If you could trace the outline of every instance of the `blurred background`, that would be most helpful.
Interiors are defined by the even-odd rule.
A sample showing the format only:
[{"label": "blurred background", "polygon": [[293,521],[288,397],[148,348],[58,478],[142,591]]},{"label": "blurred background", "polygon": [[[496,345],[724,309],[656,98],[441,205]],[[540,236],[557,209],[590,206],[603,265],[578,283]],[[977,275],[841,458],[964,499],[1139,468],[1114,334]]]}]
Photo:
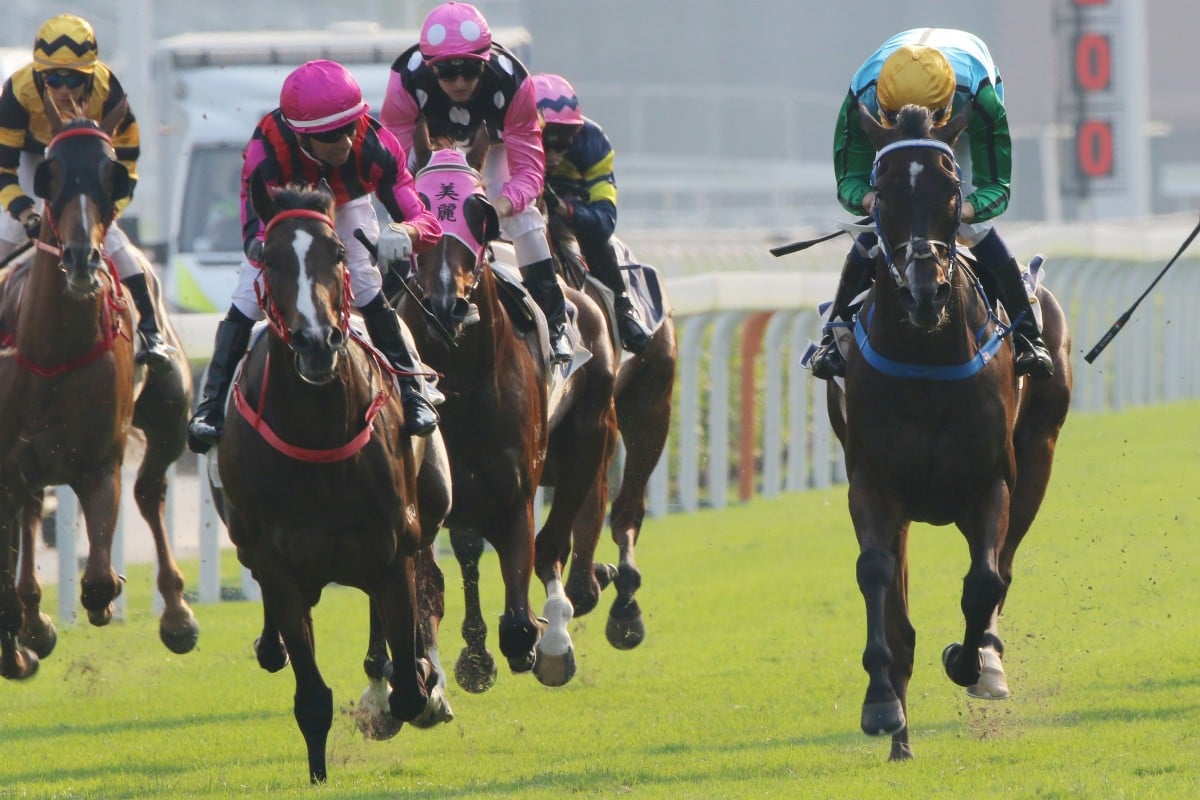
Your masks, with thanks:
[{"label": "blurred background", "polygon": [[[918,26],[958,27],[977,33],[989,44],[1003,76],[1015,145],[1014,197],[1006,221],[1060,221],[1132,218],[1190,210],[1200,192],[1200,99],[1192,81],[1195,64],[1193,33],[1200,25],[1200,5],[1191,0],[1006,0],[1001,4],[951,0],[845,0],[835,6],[823,0],[603,0],[480,0],[477,5],[494,27],[515,26],[529,31],[528,67],[563,74],[576,85],[585,113],[605,127],[616,148],[623,228],[753,228],[785,232],[845,217],[834,198],[831,158],[833,121],[853,72],[872,50],[895,31]],[[0,44],[28,51],[40,22],[55,12],[72,11],[93,21],[104,58],[125,82],[144,127],[153,77],[147,68],[148,54],[158,40],[191,31],[250,31],[269,49],[284,30],[319,29],[357,19],[388,28],[417,28],[433,3],[426,0],[261,0],[251,3],[222,0],[92,0],[54,4],[41,0],[9,0]]]}]

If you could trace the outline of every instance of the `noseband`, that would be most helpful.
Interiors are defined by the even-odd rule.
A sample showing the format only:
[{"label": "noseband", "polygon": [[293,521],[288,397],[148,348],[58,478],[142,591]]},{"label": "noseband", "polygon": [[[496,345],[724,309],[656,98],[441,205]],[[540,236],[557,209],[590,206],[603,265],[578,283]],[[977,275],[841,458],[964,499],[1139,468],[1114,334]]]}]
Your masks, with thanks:
[{"label": "noseband", "polygon": [[[955,207],[954,233],[947,242],[920,237],[909,236],[908,240],[893,247],[886,236],[881,223],[878,202],[874,206],[872,214],[880,250],[891,275],[899,288],[906,285],[904,274],[908,265],[917,260],[937,258],[935,247],[941,247],[946,251],[948,260],[947,279],[952,279],[957,256],[956,235],[961,219],[963,199],[961,187],[961,169],[950,146],[936,139],[904,139],[887,145],[879,150],[875,157],[870,177],[871,190],[877,190],[877,173],[881,160],[890,153],[902,150],[929,148],[940,150],[950,158],[959,176],[957,183]],[[895,252],[903,256],[902,269],[896,265]]]}]

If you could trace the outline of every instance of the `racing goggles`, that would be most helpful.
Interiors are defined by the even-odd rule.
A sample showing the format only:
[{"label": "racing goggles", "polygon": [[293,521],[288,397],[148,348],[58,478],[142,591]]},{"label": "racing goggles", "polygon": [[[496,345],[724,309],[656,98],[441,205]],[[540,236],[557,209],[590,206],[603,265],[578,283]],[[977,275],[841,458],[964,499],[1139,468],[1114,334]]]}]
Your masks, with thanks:
[{"label": "racing goggles", "polygon": [[430,65],[432,70],[439,81],[453,81],[460,77],[469,82],[479,79],[483,74],[484,62],[476,59],[450,59]]}]

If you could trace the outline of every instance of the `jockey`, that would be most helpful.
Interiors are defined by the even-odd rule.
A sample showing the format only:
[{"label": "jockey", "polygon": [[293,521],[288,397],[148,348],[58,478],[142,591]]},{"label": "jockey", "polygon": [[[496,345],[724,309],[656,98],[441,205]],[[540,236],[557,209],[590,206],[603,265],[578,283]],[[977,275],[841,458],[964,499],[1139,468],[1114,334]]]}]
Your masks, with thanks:
[{"label": "jockey", "polygon": [[[954,113],[971,104],[969,124],[954,148],[963,174],[963,200],[958,240],[970,246],[982,270],[992,277],[998,296],[1012,320],[1016,372],[1038,378],[1051,377],[1054,367],[1032,311],[1019,265],[990,221],[1007,209],[1010,194],[1011,144],[1001,79],[985,43],[970,33],[949,29],[921,28],[898,33],[877,49],[855,73],[837,120],[834,152],[839,201],[850,212],[872,214],[875,196],[869,181],[875,153],[859,122],[860,102],[885,125],[893,123],[897,112],[906,104],[922,105],[932,112],[935,126],[945,124]],[[875,233],[861,234],[846,259],[829,319],[846,318],[851,300],[870,285],[874,263],[867,253],[877,243]],[[814,376],[824,379],[845,375],[845,364],[830,332],[826,332],[811,362]]]},{"label": "jockey", "polygon": [[[397,371],[408,435],[427,436],[435,429],[439,415],[422,392],[418,357],[407,345],[399,320],[382,291],[382,274],[371,262],[369,251],[352,235],[360,227],[377,245],[378,259],[383,268],[436,246],[442,229],[416,193],[403,150],[389,132],[368,115],[359,84],[343,65],[318,59],[299,66],[283,82],[279,107],[260,119],[246,148],[241,185],[241,209],[245,252],[230,309],[217,330],[214,351],[201,399],[187,429],[189,448],[201,454],[218,442],[224,425],[225,399],[236,366],[246,351],[254,322],[264,317],[254,290],[262,271],[261,258],[265,228],[250,205],[250,180],[256,169],[271,187],[297,183],[316,185],[324,179],[336,197],[336,231],[345,247],[353,302],[361,312],[373,342]],[[393,220],[381,231],[370,195],[373,191]]]},{"label": "jockey", "polygon": [[581,114],[575,90],[565,78],[551,74],[537,74],[532,77],[538,110],[544,123],[542,137],[546,166],[546,186],[543,193],[549,211],[559,215],[576,236],[589,271],[613,292],[618,331],[625,349],[635,354],[642,354],[650,340],[627,293],[613,246],[617,213],[617,191],[613,170],[614,152],[607,136],[599,125]]},{"label": "jockey", "polygon": [[[15,71],[0,90],[0,206],[9,213],[0,215],[0,259],[10,255],[23,244],[40,236],[42,203],[26,194],[52,136],[43,98],[47,94],[56,108],[70,118],[75,111],[98,122],[127,99],[124,89],[106,64],[98,59],[98,46],[91,24],[72,14],[60,14],[45,21],[38,31],[33,50],[33,62]],[[105,234],[104,249],[137,308],[139,319],[137,327],[141,346],[135,360],[155,371],[169,371],[175,348],[164,342],[144,270],[148,260],[113,220]],[[137,182],[136,165],[140,149],[138,124],[128,107],[111,138],[117,157],[129,172],[131,194],[115,201],[117,217],[132,200],[132,186]]]},{"label": "jockey", "polygon": [[512,242],[525,284],[547,317],[552,362],[569,363],[574,353],[568,337],[565,298],[557,279],[545,232],[545,221],[535,204],[543,189],[544,164],[539,122],[530,73],[511,51],[492,41],[487,22],[473,5],[449,1],[435,7],[424,20],[419,43],[402,53],[394,62],[381,112],[381,120],[406,149],[411,149],[416,125],[423,119],[432,138],[447,136],[459,143],[471,142],[482,125],[492,137],[493,144],[483,174],[490,200],[498,213],[501,231]]}]

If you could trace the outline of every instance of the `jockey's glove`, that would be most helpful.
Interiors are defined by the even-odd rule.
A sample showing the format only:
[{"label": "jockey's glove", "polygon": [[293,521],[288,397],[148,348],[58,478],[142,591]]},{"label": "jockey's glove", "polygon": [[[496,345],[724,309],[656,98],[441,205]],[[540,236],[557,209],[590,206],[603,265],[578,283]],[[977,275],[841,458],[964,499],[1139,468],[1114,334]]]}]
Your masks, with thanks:
[{"label": "jockey's glove", "polygon": [[32,240],[37,240],[40,235],[41,225],[42,219],[40,215],[36,213],[29,214],[22,224],[27,235]]},{"label": "jockey's glove", "polygon": [[555,191],[547,185],[543,191],[543,198],[546,204],[548,212],[557,214],[568,219],[572,216],[573,210],[568,202],[559,197]]},{"label": "jockey's glove", "polygon": [[412,242],[410,236],[401,224],[393,222],[382,230],[377,242],[377,259],[381,265],[390,268],[394,263],[410,260],[413,253]]},{"label": "jockey's glove", "polygon": [[261,265],[264,246],[263,240],[255,237],[246,248],[246,255],[248,260],[255,265]]}]

